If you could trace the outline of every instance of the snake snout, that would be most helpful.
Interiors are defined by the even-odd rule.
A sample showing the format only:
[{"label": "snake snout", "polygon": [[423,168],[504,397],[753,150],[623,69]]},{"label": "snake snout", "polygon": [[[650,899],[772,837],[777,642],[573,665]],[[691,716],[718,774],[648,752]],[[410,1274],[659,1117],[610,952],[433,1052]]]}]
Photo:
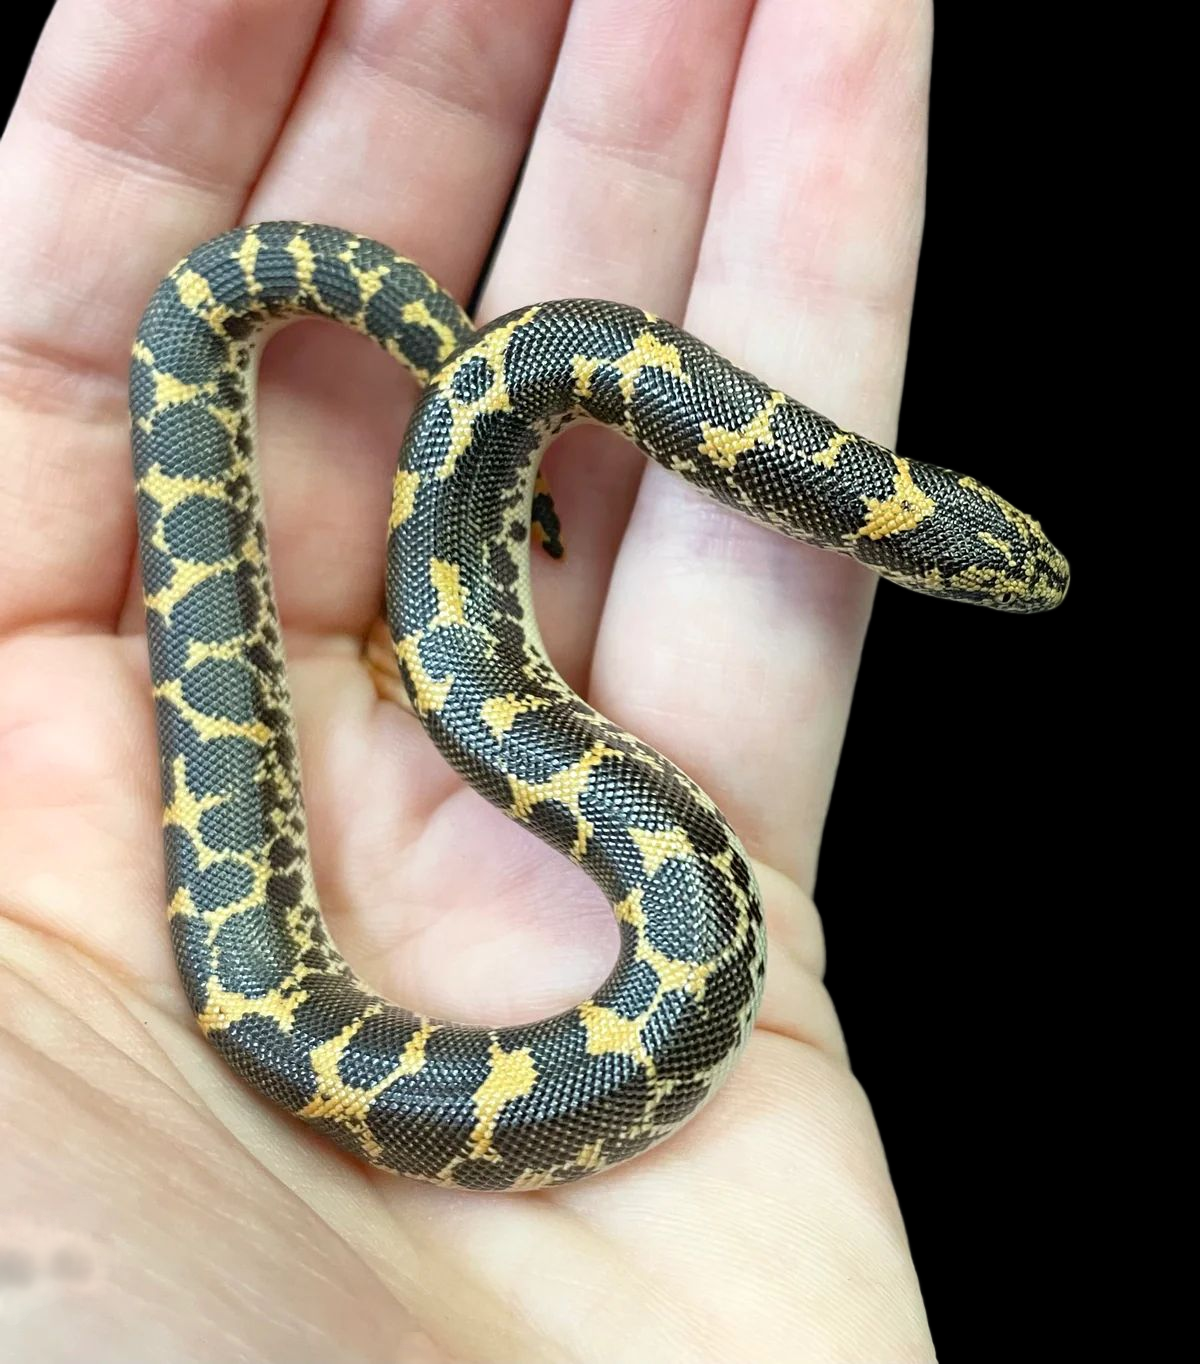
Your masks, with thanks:
[{"label": "snake snout", "polygon": [[1005,611],[1030,614],[1053,609],[1063,601],[1069,584],[1069,565],[1044,532],[1039,523],[988,488],[969,478],[954,476],[959,564],[946,576],[950,595]]}]

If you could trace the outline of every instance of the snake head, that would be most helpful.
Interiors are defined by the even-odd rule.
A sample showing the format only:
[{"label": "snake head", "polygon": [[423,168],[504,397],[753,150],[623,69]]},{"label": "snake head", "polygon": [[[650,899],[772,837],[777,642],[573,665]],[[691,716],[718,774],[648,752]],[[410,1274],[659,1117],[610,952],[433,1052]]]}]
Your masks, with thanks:
[{"label": "snake head", "polygon": [[948,575],[947,590],[952,597],[1011,612],[1031,614],[1052,609],[1062,603],[1068,588],[1070,572],[1068,562],[1046,535],[1039,522],[984,485],[967,476],[949,475],[956,483],[956,495],[948,500],[958,528],[958,539],[963,548],[960,561]]},{"label": "snake head", "polygon": [[867,499],[868,512],[864,525],[852,539],[850,552],[885,577],[917,590],[1009,612],[1031,614],[1053,609],[1065,598],[1069,580],[1069,564],[1046,536],[1039,523],[986,486],[969,477],[933,466],[907,462],[893,455],[897,466],[896,489],[888,499]]}]

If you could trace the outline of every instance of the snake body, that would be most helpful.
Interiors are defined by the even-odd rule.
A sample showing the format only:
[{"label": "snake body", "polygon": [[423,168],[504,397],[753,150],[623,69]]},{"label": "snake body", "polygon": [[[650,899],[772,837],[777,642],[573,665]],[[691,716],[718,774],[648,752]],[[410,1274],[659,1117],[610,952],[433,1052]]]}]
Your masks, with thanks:
[{"label": "snake body", "polygon": [[[1016,611],[1043,611],[1063,597],[1068,569],[1035,522],[971,479],[895,456],[759,382],[677,327],[634,308],[583,299],[525,307],[477,332],[455,301],[415,265],[372,240],[325,226],[272,222],[234,230],[195,249],[157,288],[133,344],[131,405],[141,563],[160,747],[170,931],[183,984],[204,1035],[250,1084],[376,1167],[470,1189],[531,1189],[579,1178],[635,1155],[669,1135],[711,1095],[747,1038],[761,994],[766,954],[758,890],[745,852],[709,798],[666,759],[598,714],[563,682],[544,653],[532,612],[527,561],[531,508],[553,544],[553,516],[534,482],[544,447],[565,424],[583,418],[611,427],[709,495],[797,539],[851,555],[878,573],[921,591]],[[329,317],[373,338],[425,385],[401,452],[388,529],[388,617],[402,678],[415,711],[452,765],[482,794],[579,864],[607,894],[621,929],[620,957],[607,981],[580,1005],[531,1026],[478,1029],[415,1014],[380,997],[344,963],[322,922],[309,855],[280,629],[273,603],[254,447],[255,357],[266,331],[299,314]]]}]

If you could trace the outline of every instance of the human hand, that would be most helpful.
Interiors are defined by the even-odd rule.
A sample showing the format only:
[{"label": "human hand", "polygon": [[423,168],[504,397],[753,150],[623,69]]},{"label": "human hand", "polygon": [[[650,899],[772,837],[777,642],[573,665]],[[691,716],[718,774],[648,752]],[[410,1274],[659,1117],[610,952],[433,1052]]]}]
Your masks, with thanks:
[{"label": "human hand", "polygon": [[[0,267],[0,480],[8,536],[0,552],[0,938],[5,1206],[16,1223],[64,1227],[92,1252],[99,1293],[56,1305],[53,1321],[28,1321],[27,1358],[53,1333],[88,1338],[90,1359],[207,1358],[216,1339],[230,1358],[440,1361],[925,1359],[933,1356],[882,1153],[821,984],[821,930],[808,895],[872,586],[854,564],[789,543],[708,503],[602,431],[570,432],[546,463],[571,552],[568,564],[534,563],[543,635],[560,670],[593,704],[688,769],[717,800],[755,858],[772,934],[767,996],[749,1050],[713,1104],[669,1143],[595,1180],[524,1196],[490,1197],[423,1187],[362,1168],[246,1091],[201,1041],[174,974],[164,923],[157,772],[136,570],[125,390],[129,342],[150,288],[188,247],[238,221],[291,216],[343,223],[414,257],[464,300],[474,289],[524,156],[529,161],[478,309],[482,318],[549,296],[621,298],[679,320],[734,360],[873,438],[893,436],[919,230],[929,18],[925,5],[601,4],[390,4],[377,0],[210,5],[60,0],[0,150],[8,223]],[[270,348],[259,391],[275,576],[287,637],[319,886],[332,931],[358,970],[406,1006],[471,1022],[522,1022],[582,998],[603,976],[616,948],[609,911],[588,881],[460,785],[409,714],[379,699],[363,645],[380,610],[390,474],[413,392],[392,363],[344,331],[295,326]]]}]

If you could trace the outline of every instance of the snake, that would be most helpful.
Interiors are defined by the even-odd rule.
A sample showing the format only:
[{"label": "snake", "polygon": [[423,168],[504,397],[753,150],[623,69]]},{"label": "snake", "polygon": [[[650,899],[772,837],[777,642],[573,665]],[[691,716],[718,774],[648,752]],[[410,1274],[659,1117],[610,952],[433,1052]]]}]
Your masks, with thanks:
[{"label": "snake", "polygon": [[[538,467],[561,430],[583,420],[611,429],[709,497],[799,541],[850,556],[877,574],[929,595],[1028,614],[1053,608],[1065,595],[1069,566],[1035,521],[975,479],[906,458],[848,431],[747,373],[671,322],[628,305],[580,298],[521,307],[480,328],[422,268],[376,241],[338,228],[293,221],[237,227],[193,249],[156,287],[132,344],[130,403],[140,562],[162,782],[162,826],[170,939],[183,987],[202,1034],[245,1083],[374,1167],[447,1187],[488,1191],[541,1189],[605,1171],[667,1139],[714,1094],[748,1039],[764,987],[766,947],[761,898],[748,854],[708,794],[665,757],[597,712],[559,676],[541,641],[531,599],[530,542],[561,554],[560,525]],[[530,1025],[485,1028],[423,1015],[380,996],[342,958],[323,920],[310,853],[282,632],[272,591],[257,455],[254,391],[262,343],[281,326],[302,316],[331,319],[374,340],[414,376],[421,391],[402,444],[387,526],[386,615],[403,690],[429,736],[471,787],[580,867],[607,897],[620,931],[618,958],[606,980],[578,1005]]]}]

